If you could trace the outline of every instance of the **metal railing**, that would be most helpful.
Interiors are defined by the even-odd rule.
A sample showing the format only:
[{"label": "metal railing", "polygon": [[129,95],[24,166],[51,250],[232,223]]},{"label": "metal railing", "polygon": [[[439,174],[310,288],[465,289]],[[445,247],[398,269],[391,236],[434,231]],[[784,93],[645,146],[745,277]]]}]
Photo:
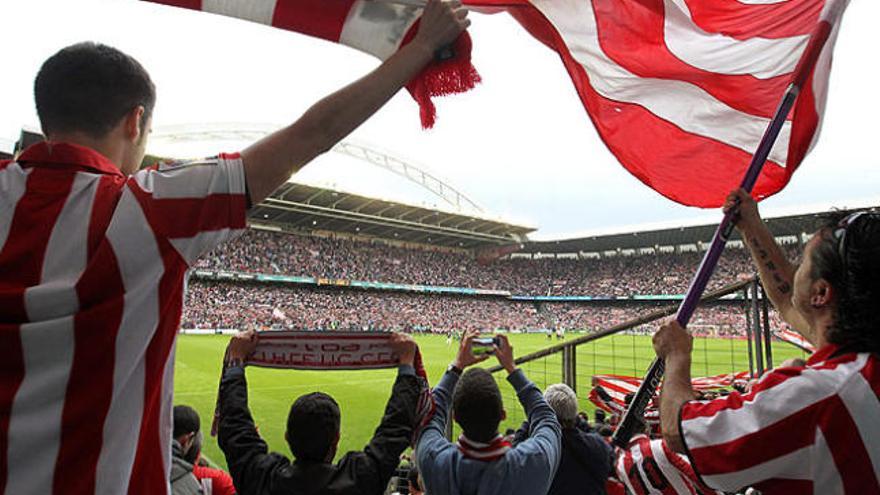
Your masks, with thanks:
[{"label": "metal railing", "polygon": [[[541,390],[554,383],[566,383],[578,394],[580,410],[585,411],[594,409],[588,400],[593,375],[608,374],[641,377],[655,356],[650,336],[659,324],[658,320],[675,314],[677,306],[672,304],[602,330],[583,335],[529,354],[518,357],[515,362]],[[767,298],[755,277],[705,294],[701,299],[696,318],[688,328],[695,331],[692,366],[694,376],[710,376],[735,372],[748,371],[755,377],[772,367],[773,355]],[[699,324],[700,312],[708,306],[720,304],[741,308],[742,319],[722,325]],[[501,427],[516,427],[525,417],[518,400],[508,384],[499,383],[509,420]],[[487,369],[501,382],[505,377],[499,365]],[[720,301],[725,295],[742,292],[743,298],[735,301]],[[802,352],[792,349],[787,353],[800,356]]]}]

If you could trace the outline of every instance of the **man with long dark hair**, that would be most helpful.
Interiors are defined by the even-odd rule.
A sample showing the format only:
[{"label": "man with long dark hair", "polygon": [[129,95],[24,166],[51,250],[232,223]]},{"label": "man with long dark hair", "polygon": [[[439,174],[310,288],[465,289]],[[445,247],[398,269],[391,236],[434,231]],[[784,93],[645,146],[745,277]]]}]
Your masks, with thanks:
[{"label": "man with long dark hair", "polygon": [[880,493],[880,358],[880,230],[880,213],[861,212],[830,218],[805,246],[802,263],[797,267],[788,261],[759,216],[756,202],[743,191],[736,191],[727,199],[726,210],[737,208],[737,227],[753,257],[768,295],[784,320],[818,348],[804,366],[778,368],[764,375],[748,394],[734,393],[712,401],[694,401],[690,372],[691,336],[675,323],[663,326],[653,339],[657,355],[666,361],[666,375],[661,398],[661,421],[665,440],[674,451],[687,453],[697,473],[709,487],[731,492],[750,485],[765,494],[814,493]]}]

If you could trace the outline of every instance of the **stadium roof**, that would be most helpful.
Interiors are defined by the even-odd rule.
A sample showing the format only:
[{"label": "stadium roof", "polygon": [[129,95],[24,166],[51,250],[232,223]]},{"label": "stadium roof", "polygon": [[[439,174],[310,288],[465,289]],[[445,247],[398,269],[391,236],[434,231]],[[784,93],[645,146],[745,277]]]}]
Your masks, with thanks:
[{"label": "stadium roof", "polygon": [[[521,253],[527,254],[544,253],[599,253],[619,250],[633,250],[669,246],[693,245],[700,242],[707,243],[711,242],[718,223],[659,228],[581,237],[570,239],[527,243]],[[821,219],[830,209],[816,209],[810,213],[803,213],[766,218],[765,222],[776,237],[785,237],[792,236],[802,239],[801,235],[812,233]],[[880,209],[876,202],[872,204],[853,205],[840,211],[875,210]],[[732,238],[738,239],[736,232]]]},{"label": "stadium roof", "polygon": [[318,230],[343,232],[351,234],[372,236],[402,241],[468,249],[505,245],[526,241],[526,235],[535,229],[479,216],[473,213],[455,213],[376,198],[367,197],[317,186],[288,182],[248,213],[251,224],[258,227],[267,225],[302,230]]}]

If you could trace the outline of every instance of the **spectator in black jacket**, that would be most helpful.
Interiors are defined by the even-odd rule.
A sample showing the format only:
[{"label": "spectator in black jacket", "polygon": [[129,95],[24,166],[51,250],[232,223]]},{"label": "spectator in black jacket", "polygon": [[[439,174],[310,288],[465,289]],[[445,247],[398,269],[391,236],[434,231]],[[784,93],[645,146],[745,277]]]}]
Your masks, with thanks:
[{"label": "spectator in black jacket", "polygon": [[[562,454],[560,463],[547,495],[604,495],[606,481],[611,473],[613,464],[613,449],[598,433],[589,432],[579,423],[577,398],[573,390],[565,384],[557,384],[547,387],[543,397],[555,412],[562,427]],[[517,432],[515,442],[528,438],[529,425],[526,421]]]},{"label": "spectator in black jacket", "polygon": [[292,463],[282,454],[268,452],[268,447],[257,432],[247,404],[247,387],[242,364],[256,346],[255,333],[246,331],[233,337],[227,349],[227,368],[221,381],[220,402],[219,444],[224,453],[238,493],[243,494],[327,495],[382,494],[399,464],[400,455],[410,444],[416,421],[416,408],[420,390],[413,366],[417,347],[411,337],[396,333],[392,340],[392,348],[399,357],[399,371],[382,420],[369,444],[360,452],[348,452],[338,463],[333,464],[340,435],[340,415],[337,403],[327,394],[317,392],[300,396],[291,407],[285,437],[295,458]]}]

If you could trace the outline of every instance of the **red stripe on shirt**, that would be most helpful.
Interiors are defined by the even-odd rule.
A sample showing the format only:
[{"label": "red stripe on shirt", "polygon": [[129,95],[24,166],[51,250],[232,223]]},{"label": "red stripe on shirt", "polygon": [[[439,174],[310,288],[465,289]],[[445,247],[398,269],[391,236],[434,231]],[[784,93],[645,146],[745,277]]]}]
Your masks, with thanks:
[{"label": "red stripe on shirt", "polygon": [[[159,311],[162,317],[146,351],[145,363],[144,396],[143,413],[136,455],[130,477],[128,493],[150,495],[165,492],[167,487],[167,473],[170,467],[163,464],[163,449],[170,444],[170,433],[167,439],[159,427],[162,413],[163,377],[165,366],[179,326],[182,309],[184,277],[187,265],[170,243],[167,238],[156,236],[156,242],[165,268],[159,283]],[[138,201],[145,213],[150,226],[155,231],[159,231],[155,223],[166,221],[166,217],[156,215],[155,211],[148,211],[149,197],[136,193]]]},{"label": "red stripe on shirt", "polygon": [[791,79],[790,73],[769,79],[759,79],[750,75],[730,75],[707,71],[687,64],[670,52],[665,40],[664,14],[665,8],[663,0],[642,0],[638,2],[623,2],[603,0],[593,0],[598,30],[598,39],[605,54],[625,69],[640,77],[684,81],[699,87],[733,109],[761,117],[772,118]]},{"label": "red stripe on shirt", "polygon": [[866,364],[861,371],[862,375],[870,385],[875,394],[880,400],[880,364],[878,364],[878,360],[874,355],[870,355]]},{"label": "red stripe on shirt", "polygon": [[737,392],[732,392],[728,396],[705,402],[692,401],[685,404],[682,409],[681,414],[682,421],[703,417],[711,417],[723,410],[733,410],[742,408],[747,404],[754,401],[756,396],[760,392],[765,392],[784,383],[790,379],[798,377],[806,370],[820,370],[831,371],[839,366],[853,361],[858,358],[857,354],[851,353],[826,362],[819,366],[810,366],[806,368],[778,368],[767,374],[756,384],[752,388],[748,394],[741,394]]},{"label": "red stripe on shirt", "polygon": [[272,26],[280,28],[290,30],[331,41],[338,42],[346,19],[354,1],[350,0],[296,0],[292,1],[278,1],[273,15]]},{"label": "red stripe on shirt", "polygon": [[772,424],[724,443],[690,449],[690,455],[694,468],[703,477],[716,474],[724,474],[740,471],[785,455],[814,443],[815,431],[811,426],[815,424],[815,415],[837,397],[833,396],[824,400],[816,402]]},{"label": "red stripe on shirt", "polygon": [[105,235],[119,199],[124,179],[107,175],[100,178],[93,203],[88,232],[88,264],[76,287],[81,309],[74,317],[74,355],[69,377],[62,416],[61,439],[53,484],[54,493],[93,493],[96,485],[96,472],[102,446],[103,428],[112,400],[116,342],[123,315],[125,290],[116,255]]},{"label": "red stripe on shirt", "polygon": [[818,425],[822,432],[847,494],[866,493],[880,493],[880,484],[862,437],[846,405],[839,396],[834,396],[828,405],[823,410],[818,420]]},{"label": "red stripe on shirt", "polygon": [[242,194],[214,194],[199,198],[182,198],[156,199],[138,185],[136,181],[129,180],[129,187],[135,195],[149,219],[152,227],[158,235],[172,239],[192,237],[202,232],[226,229],[242,229],[246,227],[246,216],[240,213],[246,211],[246,196]]},{"label": "red stripe on shirt", "polygon": [[5,491],[7,479],[8,432],[14,398],[25,375],[20,331],[20,324],[28,322],[25,294],[26,289],[40,283],[44,258],[51,233],[69,194],[75,177],[74,173],[56,171],[37,167],[27,176],[25,192],[16,205],[6,242],[0,251],[0,304],[3,310],[0,326],[0,493]]}]

